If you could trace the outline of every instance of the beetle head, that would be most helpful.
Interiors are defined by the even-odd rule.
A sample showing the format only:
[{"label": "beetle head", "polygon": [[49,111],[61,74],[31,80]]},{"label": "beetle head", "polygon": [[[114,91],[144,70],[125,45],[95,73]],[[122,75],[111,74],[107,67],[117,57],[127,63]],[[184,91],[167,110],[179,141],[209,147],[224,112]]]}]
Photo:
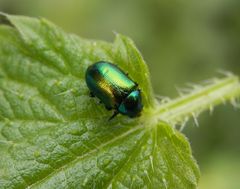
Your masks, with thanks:
[{"label": "beetle head", "polygon": [[143,108],[141,95],[141,91],[139,90],[134,90],[124,99],[118,108],[118,112],[124,115],[128,115],[130,117],[135,117],[139,115]]}]

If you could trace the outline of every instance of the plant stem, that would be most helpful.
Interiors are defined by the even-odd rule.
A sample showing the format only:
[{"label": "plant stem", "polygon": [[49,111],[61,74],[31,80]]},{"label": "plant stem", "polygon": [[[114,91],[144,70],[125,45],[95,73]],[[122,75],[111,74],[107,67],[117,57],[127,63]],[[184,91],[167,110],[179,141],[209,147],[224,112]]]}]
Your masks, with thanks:
[{"label": "plant stem", "polygon": [[185,95],[170,102],[163,104],[159,105],[159,108],[155,112],[156,117],[161,120],[165,121],[173,125],[187,121],[189,117],[193,116],[195,120],[197,115],[208,108],[211,112],[213,109],[213,107],[219,104],[225,103],[226,101],[230,101],[235,102],[235,98],[240,97],[240,85],[238,77],[234,76],[235,75],[230,75],[225,78],[221,79],[215,79],[210,85],[204,86],[199,87],[189,94]]}]

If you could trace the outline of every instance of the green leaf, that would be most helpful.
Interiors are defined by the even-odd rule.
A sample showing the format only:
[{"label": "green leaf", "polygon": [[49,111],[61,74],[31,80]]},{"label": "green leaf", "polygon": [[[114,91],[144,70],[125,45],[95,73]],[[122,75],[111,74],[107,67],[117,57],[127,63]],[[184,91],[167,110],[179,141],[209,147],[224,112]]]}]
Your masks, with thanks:
[{"label": "green leaf", "polygon": [[[1,14],[2,25],[0,25],[0,178],[0,188],[54,188],[58,189],[73,188],[176,188],[196,188],[199,177],[199,169],[192,156],[190,147],[185,137],[172,127],[176,124],[183,121],[199,109],[204,110],[209,107],[220,103],[219,99],[233,99],[240,94],[239,80],[234,76],[227,77],[177,100],[162,104],[157,103],[154,98],[150,82],[148,69],[134,43],[127,37],[117,34],[114,43],[83,39],[71,34],[67,34],[47,20]],[[97,99],[89,98],[89,92],[84,79],[85,71],[89,65],[100,60],[105,60],[115,63],[128,72],[133,79],[138,82],[143,93],[144,110],[140,118],[133,119],[123,116],[119,116],[111,121],[107,121],[112,113],[99,104]],[[207,104],[196,101],[203,98]],[[206,100],[206,95],[213,98]]]}]

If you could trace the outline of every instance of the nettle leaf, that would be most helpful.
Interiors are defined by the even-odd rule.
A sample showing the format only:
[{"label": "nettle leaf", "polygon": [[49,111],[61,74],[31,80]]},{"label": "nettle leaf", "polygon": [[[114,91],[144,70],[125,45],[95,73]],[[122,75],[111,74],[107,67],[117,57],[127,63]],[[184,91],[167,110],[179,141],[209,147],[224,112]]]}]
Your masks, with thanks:
[{"label": "nettle leaf", "polygon": [[[210,106],[221,103],[220,99],[232,99],[240,94],[238,79],[234,76],[230,76],[225,79],[220,79],[200,90],[170,102],[160,104],[154,99],[147,66],[133,42],[127,37],[117,34],[114,43],[83,39],[71,34],[67,34],[47,20],[1,14],[0,39],[0,188],[65,188],[184,188],[196,188],[199,177],[199,169],[192,155],[188,140],[172,126],[191,116],[193,112],[206,109]],[[99,104],[97,98],[89,98],[89,92],[84,79],[85,71],[90,64],[101,60],[113,62],[128,72],[133,79],[138,82],[143,94],[144,110],[140,118],[132,119],[121,115],[110,121],[108,119],[112,113],[106,110],[103,105]]]}]

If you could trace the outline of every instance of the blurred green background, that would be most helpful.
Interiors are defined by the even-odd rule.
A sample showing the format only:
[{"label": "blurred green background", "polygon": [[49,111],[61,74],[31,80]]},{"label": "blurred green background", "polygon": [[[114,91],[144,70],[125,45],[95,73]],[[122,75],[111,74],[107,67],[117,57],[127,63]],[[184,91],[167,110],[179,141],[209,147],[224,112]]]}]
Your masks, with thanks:
[{"label": "blurred green background", "polygon": [[[218,75],[217,70],[228,70],[240,76],[240,0],[210,0],[192,1],[170,0],[123,0],[119,1],[113,0],[45,0],[0,0],[0,10],[8,13],[25,15],[39,17],[44,17],[52,21],[68,32],[75,33],[83,37],[111,41],[114,39],[114,31],[130,36],[135,42],[142,53],[150,69],[153,84],[156,94],[163,96],[168,96],[172,98],[178,95],[176,87],[184,88],[186,82],[198,82]],[[240,110],[235,110],[230,105],[226,105],[215,108],[213,115],[206,113],[202,114],[199,118],[200,127],[196,127],[192,120],[183,131],[188,137],[192,147],[194,155],[200,166],[202,174],[199,189],[240,189]]]}]

